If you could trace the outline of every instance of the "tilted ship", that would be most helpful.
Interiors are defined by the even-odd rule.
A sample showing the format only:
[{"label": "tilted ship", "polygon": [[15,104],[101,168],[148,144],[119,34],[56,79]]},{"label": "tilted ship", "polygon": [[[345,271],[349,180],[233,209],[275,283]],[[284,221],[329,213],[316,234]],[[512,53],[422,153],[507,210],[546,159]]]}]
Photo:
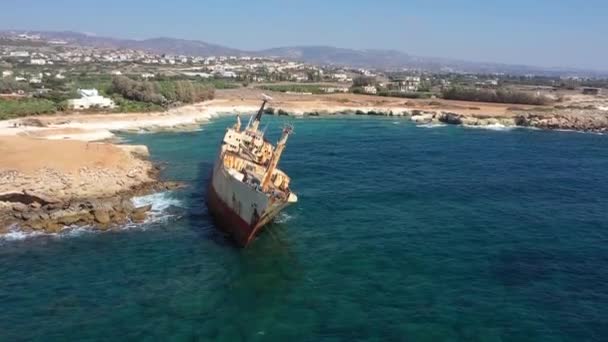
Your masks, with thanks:
[{"label": "tilted ship", "polygon": [[284,128],[281,136],[275,147],[264,137],[264,133],[259,128],[265,105],[271,99],[265,95],[263,102],[255,117],[250,118],[247,126],[241,131],[241,122],[238,116],[236,124],[228,129],[223,139],[213,170],[212,176],[208,188],[207,205],[218,226],[232,237],[239,246],[244,247],[248,245],[267,223],[271,222],[285,207],[297,202],[297,197],[290,189],[290,178],[277,167],[289,136],[293,129],[289,126]]}]

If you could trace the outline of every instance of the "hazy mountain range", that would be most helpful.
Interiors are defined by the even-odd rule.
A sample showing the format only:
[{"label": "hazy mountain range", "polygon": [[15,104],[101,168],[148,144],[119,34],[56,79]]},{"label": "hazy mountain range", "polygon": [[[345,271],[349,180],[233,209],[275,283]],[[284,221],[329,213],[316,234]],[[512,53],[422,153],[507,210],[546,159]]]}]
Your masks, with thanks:
[{"label": "hazy mountain range", "polygon": [[74,45],[103,48],[125,48],[143,50],[156,53],[167,54],[201,56],[217,56],[222,55],[245,56],[271,56],[317,64],[389,69],[413,68],[431,71],[450,71],[488,73],[533,74],[554,75],[575,74],[585,76],[606,76],[608,72],[568,68],[553,68],[483,62],[466,61],[444,58],[414,56],[397,50],[360,50],[327,46],[303,46],[281,47],[255,51],[246,51],[201,41],[170,38],[165,37],[141,40],[111,38],[82,33],[66,31],[61,32],[51,31],[0,31],[0,34],[19,33],[39,34],[46,40],[62,40]]}]

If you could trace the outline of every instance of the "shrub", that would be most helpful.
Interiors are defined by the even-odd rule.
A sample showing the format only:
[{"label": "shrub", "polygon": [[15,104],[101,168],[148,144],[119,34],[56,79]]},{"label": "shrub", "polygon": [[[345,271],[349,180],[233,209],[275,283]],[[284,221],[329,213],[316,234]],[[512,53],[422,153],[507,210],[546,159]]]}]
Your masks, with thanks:
[{"label": "shrub", "polygon": [[545,105],[551,102],[551,99],[543,95],[535,95],[527,92],[504,89],[493,90],[489,89],[483,89],[463,87],[452,87],[445,90],[442,93],[444,99],[482,102],[505,103],[537,105]]}]

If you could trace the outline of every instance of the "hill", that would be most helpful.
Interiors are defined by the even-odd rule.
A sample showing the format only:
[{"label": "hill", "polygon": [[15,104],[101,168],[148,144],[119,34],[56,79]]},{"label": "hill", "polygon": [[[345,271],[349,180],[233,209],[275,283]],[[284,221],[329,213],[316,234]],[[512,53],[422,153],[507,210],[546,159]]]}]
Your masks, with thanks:
[{"label": "hill", "polygon": [[324,46],[301,46],[281,47],[255,51],[247,51],[201,41],[170,38],[165,37],[141,40],[111,38],[76,32],[66,31],[61,32],[53,31],[0,31],[0,35],[22,33],[37,34],[48,40],[62,40],[74,45],[104,48],[122,48],[143,50],[156,53],[167,54],[205,56],[241,56],[245,55],[254,56],[271,56],[317,64],[373,68],[392,69],[410,68],[431,71],[445,71],[486,73],[533,74],[553,76],[571,73],[587,76],[606,76],[606,72],[600,72],[568,68],[552,68],[457,60],[453,59],[415,56],[396,50],[378,50],[366,49],[362,50]]}]

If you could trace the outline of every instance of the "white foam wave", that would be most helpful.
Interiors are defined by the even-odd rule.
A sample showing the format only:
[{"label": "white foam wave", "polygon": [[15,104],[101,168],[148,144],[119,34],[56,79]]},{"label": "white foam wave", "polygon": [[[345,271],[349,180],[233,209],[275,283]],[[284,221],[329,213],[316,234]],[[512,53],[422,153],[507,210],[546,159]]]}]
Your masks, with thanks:
[{"label": "white foam wave", "polygon": [[276,217],[275,222],[277,223],[281,223],[279,224],[285,223],[293,219],[293,216],[283,212],[282,212]]},{"label": "white foam wave", "polygon": [[599,135],[605,135],[605,133],[599,132],[588,131],[584,131],[569,129],[554,129],[554,131],[570,133],[586,134]]},{"label": "white foam wave", "polygon": [[427,124],[422,124],[416,125],[416,127],[427,128],[435,128],[444,127],[448,125],[441,123],[425,123]]},{"label": "white foam wave", "polygon": [[[145,196],[135,197],[131,200],[136,207],[148,205],[152,205],[152,209],[148,214],[148,218],[143,224],[129,223],[117,228],[123,230],[145,227],[145,223],[151,223],[169,219],[175,215],[166,212],[169,208],[181,206],[181,202],[171,196],[171,192],[165,192],[161,193],[157,193]],[[90,226],[66,226],[58,233],[50,233],[35,231],[25,231],[15,225],[9,228],[8,232],[4,234],[0,234],[0,241],[18,241],[36,237],[52,237],[56,238],[69,237],[76,237],[85,234],[89,234],[102,232]]]},{"label": "white foam wave", "polygon": [[177,199],[173,197],[171,192],[162,192],[160,193],[155,193],[150,195],[135,197],[132,199],[132,203],[137,207],[151,205],[152,208],[148,215],[148,219],[147,222],[155,222],[169,218],[173,216],[166,211],[172,207],[179,207],[183,204]]},{"label": "white foam wave", "polygon": [[29,232],[21,231],[16,228],[15,228],[4,234],[0,235],[0,240],[9,241],[15,241],[24,240],[28,238],[39,236],[42,236],[47,235],[45,236],[57,235],[55,234],[50,234],[39,232]]},{"label": "white foam wave", "polygon": [[498,124],[478,125],[462,125],[467,128],[482,129],[497,131],[508,131],[517,128],[516,126],[508,126],[501,124],[496,123]]},{"label": "white foam wave", "polygon": [[608,111],[608,106],[599,106],[598,109],[604,111]]}]

